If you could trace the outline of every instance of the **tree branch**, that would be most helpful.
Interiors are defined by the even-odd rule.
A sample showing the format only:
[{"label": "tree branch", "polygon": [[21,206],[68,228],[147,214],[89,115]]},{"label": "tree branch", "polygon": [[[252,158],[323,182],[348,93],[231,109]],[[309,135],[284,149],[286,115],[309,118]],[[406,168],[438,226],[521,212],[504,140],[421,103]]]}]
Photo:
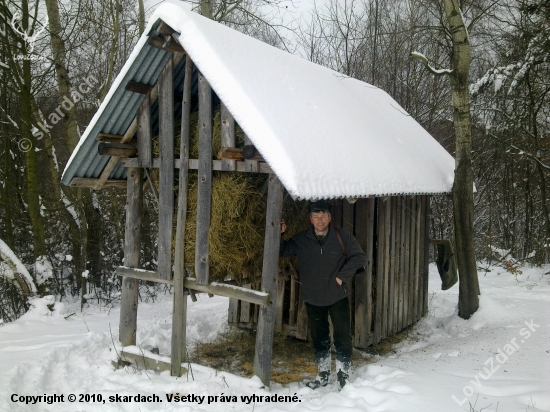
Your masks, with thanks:
[{"label": "tree branch", "polygon": [[448,69],[437,69],[431,66],[426,56],[421,53],[415,51],[411,52],[410,57],[417,59],[423,62],[424,66],[433,74],[437,76],[439,76],[448,75],[452,73],[452,70]]}]

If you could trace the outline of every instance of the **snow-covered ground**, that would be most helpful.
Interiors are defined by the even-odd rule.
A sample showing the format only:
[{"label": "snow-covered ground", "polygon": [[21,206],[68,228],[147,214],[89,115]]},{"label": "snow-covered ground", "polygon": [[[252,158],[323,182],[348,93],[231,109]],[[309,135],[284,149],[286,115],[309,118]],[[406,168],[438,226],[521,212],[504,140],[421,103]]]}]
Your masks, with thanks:
[{"label": "snow-covered ground", "polygon": [[[430,314],[416,325],[406,340],[397,345],[395,353],[353,370],[350,383],[339,393],[333,386],[313,391],[300,382],[265,389],[257,378],[248,379],[195,364],[191,365],[192,373],[177,379],[166,373],[113,368],[111,361],[117,359],[118,309],[107,310],[92,306],[81,312],[76,305],[56,303],[54,312],[48,309],[48,297],[34,301],[34,308],[15,322],[0,326],[0,411],[147,411],[151,410],[264,411],[308,410],[323,411],[521,411],[550,411],[550,275],[543,275],[549,268],[523,268],[523,274],[516,277],[496,266],[486,275],[480,271],[481,300],[479,310],[468,322],[459,318],[456,311],[458,286],[444,292],[439,290],[440,282],[435,267],[430,267]],[[169,353],[171,320],[171,296],[165,295],[155,302],[141,303],[138,310],[138,343],[145,348],[158,347],[161,353]],[[189,302],[188,340],[210,340],[227,327],[227,298],[199,296],[198,303]],[[26,399],[32,403],[40,395],[51,396],[35,404],[25,404]],[[76,402],[69,401],[70,395],[76,395]]]}]

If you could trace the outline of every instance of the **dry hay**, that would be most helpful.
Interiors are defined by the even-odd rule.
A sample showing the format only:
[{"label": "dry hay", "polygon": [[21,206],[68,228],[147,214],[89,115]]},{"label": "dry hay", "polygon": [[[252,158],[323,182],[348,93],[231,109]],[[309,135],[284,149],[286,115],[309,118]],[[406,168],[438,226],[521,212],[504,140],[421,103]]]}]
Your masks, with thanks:
[{"label": "dry hay", "polygon": [[[253,365],[256,334],[249,330],[231,328],[229,332],[222,334],[214,341],[207,343],[196,343],[189,356],[191,362],[208,366],[220,370],[225,370],[240,376],[249,377],[253,376]],[[311,379],[317,375],[317,369],[314,359],[314,350],[311,343],[286,336],[282,331],[275,331],[273,345],[271,376],[271,381],[282,385]],[[373,362],[373,357],[365,352],[353,350],[352,363],[355,368]],[[332,369],[335,370],[334,356]]]},{"label": "dry hay", "polygon": [[[267,193],[267,174],[261,174],[230,172],[214,172],[212,186],[212,203],[211,224],[209,234],[209,281],[226,281],[230,279],[239,285],[251,283],[253,288],[258,288],[262,269]],[[189,175],[187,215],[185,234],[184,257],[186,269],[190,275],[194,273],[197,205],[197,171],[190,171]],[[294,202],[287,194],[283,207],[283,216],[287,224],[287,234],[291,236],[298,231],[307,228],[307,202]],[[198,158],[198,113],[194,112],[190,119],[190,139],[189,146],[190,158]],[[216,110],[213,117],[212,156],[216,156],[221,144],[221,128],[220,111]],[[180,124],[175,123],[175,156],[179,157],[180,135]],[[241,148],[244,143],[244,132],[236,126],[237,146]],[[175,203],[174,208],[174,231],[172,244],[175,249],[175,235],[177,208]],[[158,157],[158,135],[154,140],[153,153]],[[158,169],[153,178],[158,186]],[[178,186],[177,181],[174,189],[177,200]]]}]

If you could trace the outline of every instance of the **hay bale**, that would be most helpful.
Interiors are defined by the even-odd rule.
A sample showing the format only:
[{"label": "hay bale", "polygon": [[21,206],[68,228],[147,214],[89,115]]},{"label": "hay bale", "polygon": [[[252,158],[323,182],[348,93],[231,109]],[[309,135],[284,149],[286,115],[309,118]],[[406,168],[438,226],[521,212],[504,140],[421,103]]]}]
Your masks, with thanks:
[{"label": "hay bale", "polygon": [[[262,269],[267,195],[267,175],[231,172],[214,172],[213,176],[211,225],[209,235],[209,243],[210,281],[226,281],[230,279],[239,285],[252,283],[253,288],[258,288]],[[195,273],[194,268],[197,205],[197,171],[190,171],[189,177],[187,215],[184,250],[185,269],[191,274]],[[307,202],[294,202],[287,194],[283,207],[283,217],[287,224],[287,237],[308,227],[307,212]],[[190,118],[190,141],[189,146],[190,158],[198,158],[198,136],[199,132],[198,113],[194,112]],[[221,143],[221,118],[219,109],[214,111],[212,153],[213,157],[217,156]],[[175,123],[175,156],[179,157],[180,143],[180,123]],[[236,131],[238,148],[244,146],[244,132],[237,126]],[[154,136],[153,149],[155,156],[159,155],[158,136]],[[176,227],[177,204],[174,204],[174,233]],[[153,178],[158,186],[158,169]],[[178,191],[177,181],[174,188],[176,200]],[[175,232],[172,244],[175,249]]]}]

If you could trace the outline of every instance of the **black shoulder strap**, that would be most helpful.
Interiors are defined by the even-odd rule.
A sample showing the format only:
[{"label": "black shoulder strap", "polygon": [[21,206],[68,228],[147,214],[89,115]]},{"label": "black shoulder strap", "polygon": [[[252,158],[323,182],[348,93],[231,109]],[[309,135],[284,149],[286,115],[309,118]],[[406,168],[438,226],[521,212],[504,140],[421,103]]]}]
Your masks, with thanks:
[{"label": "black shoulder strap", "polygon": [[341,247],[346,261],[350,260],[349,259],[348,254],[347,256],[346,250],[339,232],[338,228],[335,226],[333,226],[335,230],[335,232]]}]

